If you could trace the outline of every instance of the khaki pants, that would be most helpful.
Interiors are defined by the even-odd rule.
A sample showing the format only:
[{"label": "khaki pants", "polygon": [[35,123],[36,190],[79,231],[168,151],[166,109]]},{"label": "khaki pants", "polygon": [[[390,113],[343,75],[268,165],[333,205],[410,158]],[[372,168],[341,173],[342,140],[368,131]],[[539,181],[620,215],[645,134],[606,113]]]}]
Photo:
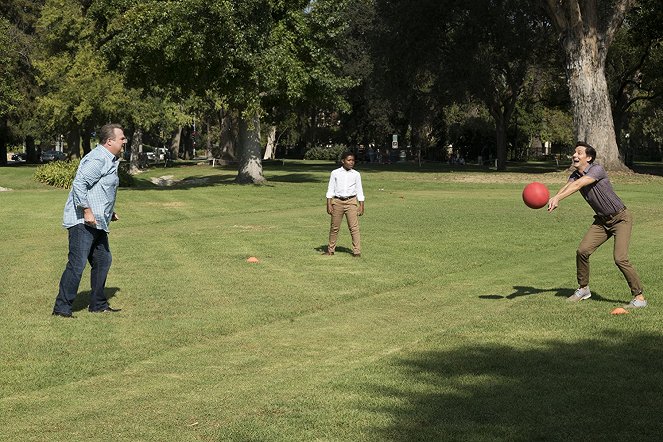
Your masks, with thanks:
[{"label": "khaki pants", "polygon": [[339,229],[344,215],[346,216],[347,224],[351,234],[352,242],[353,254],[361,254],[361,249],[359,228],[358,205],[356,197],[344,201],[334,198],[332,202],[331,224],[327,252],[332,253],[335,251]]},{"label": "khaki pants", "polygon": [[576,253],[577,275],[578,285],[583,287],[589,284],[590,269],[589,264],[589,257],[598,247],[614,236],[614,248],[613,252],[614,262],[623,274],[634,297],[643,291],[641,282],[637,272],[628,259],[628,249],[630,241],[632,228],[632,216],[627,209],[611,217],[594,216],[595,220],[583,238]]}]

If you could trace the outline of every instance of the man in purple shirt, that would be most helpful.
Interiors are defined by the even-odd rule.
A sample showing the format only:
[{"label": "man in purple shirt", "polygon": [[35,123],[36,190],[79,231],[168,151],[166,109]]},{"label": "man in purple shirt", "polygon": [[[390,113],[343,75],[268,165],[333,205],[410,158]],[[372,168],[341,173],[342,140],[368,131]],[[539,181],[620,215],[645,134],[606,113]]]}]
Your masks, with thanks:
[{"label": "man in purple shirt", "polygon": [[561,200],[579,191],[595,212],[594,221],[582,240],[576,252],[577,278],[579,287],[567,301],[576,302],[591,298],[589,286],[589,257],[596,249],[610,238],[614,236],[614,248],[613,252],[614,262],[623,274],[630,288],[633,298],[624,308],[641,308],[647,306],[641,282],[637,272],[628,259],[628,250],[632,228],[632,216],[613,189],[605,170],[601,165],[593,163],[597,153],[591,145],[579,141],[576,145],[572,166],[576,169],[571,175],[566,185],[559,190],[557,194],[550,199],[548,205],[549,213],[557,208]]}]

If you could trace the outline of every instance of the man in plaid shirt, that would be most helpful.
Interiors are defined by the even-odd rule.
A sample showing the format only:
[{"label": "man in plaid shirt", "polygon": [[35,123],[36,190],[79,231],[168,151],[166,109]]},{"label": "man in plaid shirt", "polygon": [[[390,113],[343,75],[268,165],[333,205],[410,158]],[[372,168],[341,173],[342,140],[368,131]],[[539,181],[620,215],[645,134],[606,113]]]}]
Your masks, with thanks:
[{"label": "man in plaid shirt", "polygon": [[64,209],[63,225],[68,231],[69,247],[68,262],[60,280],[59,289],[52,315],[73,318],[72,307],[87,260],[91,264],[91,289],[89,307],[89,312],[116,312],[120,310],[111,308],[104,292],[107,275],[111,265],[112,258],[108,241],[109,223],[118,219],[114,208],[119,181],[118,172],[119,157],[127,140],[121,126],[116,124],[107,124],[100,129],[99,144],[81,160]]}]

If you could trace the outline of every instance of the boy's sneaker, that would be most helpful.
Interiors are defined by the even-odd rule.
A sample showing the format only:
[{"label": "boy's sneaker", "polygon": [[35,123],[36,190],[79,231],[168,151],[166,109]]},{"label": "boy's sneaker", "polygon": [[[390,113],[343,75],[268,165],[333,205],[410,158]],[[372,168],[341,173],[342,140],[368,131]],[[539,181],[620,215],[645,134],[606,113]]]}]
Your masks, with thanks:
[{"label": "boy's sneaker", "polygon": [[630,309],[643,308],[647,306],[647,301],[645,300],[639,300],[634,298],[630,303],[623,306],[623,308],[628,309]]},{"label": "boy's sneaker", "polygon": [[574,293],[574,294],[567,298],[568,303],[569,302],[578,302],[587,299],[591,297],[591,293],[588,286],[583,288],[578,288]]}]

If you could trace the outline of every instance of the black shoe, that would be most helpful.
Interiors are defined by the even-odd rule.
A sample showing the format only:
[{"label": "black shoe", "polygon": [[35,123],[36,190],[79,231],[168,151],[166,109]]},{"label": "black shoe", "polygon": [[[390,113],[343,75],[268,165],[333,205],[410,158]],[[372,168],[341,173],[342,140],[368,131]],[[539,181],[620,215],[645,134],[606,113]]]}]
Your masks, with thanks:
[{"label": "black shoe", "polygon": [[114,309],[109,306],[104,309],[100,310],[90,310],[91,313],[112,313],[119,312],[122,310],[120,309]]},{"label": "black shoe", "polygon": [[67,313],[55,311],[53,311],[52,314],[54,316],[58,316],[66,318],[75,318],[72,313]]}]

